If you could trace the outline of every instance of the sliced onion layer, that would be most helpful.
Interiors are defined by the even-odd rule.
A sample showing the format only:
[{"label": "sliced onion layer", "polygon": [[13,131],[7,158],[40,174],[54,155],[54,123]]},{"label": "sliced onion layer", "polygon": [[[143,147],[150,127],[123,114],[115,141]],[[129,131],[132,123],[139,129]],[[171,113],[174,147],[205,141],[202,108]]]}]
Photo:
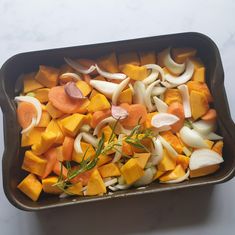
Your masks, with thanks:
[{"label": "sliced onion layer", "polygon": [[88,69],[83,66],[77,62],[76,62],[69,58],[64,58],[65,62],[74,69],[79,72],[84,74],[88,74],[93,72],[96,68],[94,65],[91,65]]},{"label": "sliced onion layer", "polygon": [[108,79],[119,80],[124,80],[127,76],[125,74],[121,73],[110,73],[102,70],[102,68],[101,70],[97,64],[95,66],[97,70],[98,73],[102,76]]},{"label": "sliced onion layer", "polygon": [[78,74],[74,73],[66,72],[68,73],[64,73],[60,75],[60,77],[61,79],[71,77],[74,81],[83,80],[81,78]]},{"label": "sliced onion layer", "polygon": [[112,105],[111,110],[112,117],[118,120],[122,120],[128,117],[129,114],[126,109],[123,109],[122,107],[114,105]]},{"label": "sliced onion layer", "polygon": [[151,64],[143,66],[147,68],[147,69],[151,69],[151,74],[150,72],[149,76],[144,79],[143,82],[145,85],[148,85],[155,81],[158,77],[159,73],[160,72],[152,67],[154,66],[151,66]]},{"label": "sliced onion layer", "polygon": [[178,154],[175,150],[164,138],[159,135],[158,137],[161,142],[161,143],[167,151],[172,157],[177,157],[178,155]]},{"label": "sliced onion layer", "polygon": [[223,138],[223,137],[213,132],[211,132],[205,137],[209,140],[222,140]]},{"label": "sliced onion layer", "polygon": [[155,96],[154,95],[153,99],[155,103],[155,105],[157,109],[158,112],[163,113],[167,113],[168,107],[168,105],[162,100]]},{"label": "sliced onion layer", "polygon": [[179,179],[171,180],[163,182],[160,181],[160,183],[167,183],[165,184],[177,183],[184,182],[182,181],[188,180],[190,174],[190,170],[188,169],[185,175],[181,177],[177,178]]},{"label": "sliced onion layer", "polygon": [[198,149],[193,152],[190,158],[189,166],[190,170],[195,170],[206,167],[222,163],[224,161],[222,157],[216,152],[212,150],[208,149]]},{"label": "sliced onion layer", "polygon": [[25,128],[21,131],[21,134],[28,133],[36,126],[36,119],[37,118],[33,117],[29,126]]},{"label": "sliced onion layer", "polygon": [[122,134],[121,133],[118,137],[117,144],[118,142],[118,146],[115,148],[117,149],[115,153],[114,157],[112,161],[114,163],[120,160],[122,156],[122,142],[124,135]]},{"label": "sliced onion layer", "polygon": [[144,171],[144,175],[134,183],[134,186],[137,187],[147,185],[151,183],[153,179],[154,175],[154,171],[150,168],[149,168]]},{"label": "sliced onion layer", "polygon": [[170,74],[166,74],[165,77],[166,80],[170,83],[174,85],[180,85],[185,83],[189,80],[190,80],[193,74],[194,70],[194,65],[189,59],[186,63],[186,69],[184,73],[178,77],[174,76]]},{"label": "sliced onion layer", "polygon": [[158,139],[160,138],[153,138],[153,142],[154,146],[152,153],[152,155],[150,159],[150,162],[154,165],[156,165],[162,160],[163,156],[163,148],[160,140]]},{"label": "sliced onion layer", "polygon": [[144,83],[140,81],[136,81],[134,84],[134,93],[133,102],[136,103],[145,105],[145,93],[146,95],[145,87]]},{"label": "sliced onion layer", "polygon": [[83,138],[86,142],[90,144],[94,147],[97,147],[98,143],[98,139],[94,137],[94,136],[89,133],[84,132],[80,132],[82,133],[79,133],[75,139],[74,144],[74,148],[77,153],[83,153],[81,146],[81,139]]},{"label": "sliced onion layer", "polygon": [[118,98],[123,90],[128,84],[130,80],[130,78],[127,78],[124,80],[119,84],[118,85],[112,96],[112,104],[116,105],[117,103]]},{"label": "sliced onion layer", "polygon": [[151,121],[151,125],[157,128],[161,128],[163,127],[170,126],[176,123],[179,119],[176,115],[171,114],[167,113],[158,113],[153,116]]},{"label": "sliced onion layer", "polygon": [[150,95],[154,96],[158,96],[161,95],[165,93],[166,89],[165,87],[157,86],[152,89],[152,94]]},{"label": "sliced onion layer", "polygon": [[215,123],[213,122],[201,120],[197,121],[192,123],[193,129],[199,133],[199,134],[203,136],[207,136],[210,133],[215,130]]},{"label": "sliced onion layer", "polygon": [[112,117],[108,117],[104,119],[96,126],[96,128],[94,130],[93,134],[96,135],[98,135],[99,132],[102,127],[107,124],[111,123],[115,123],[116,121],[116,119]]},{"label": "sliced onion layer", "polygon": [[114,179],[109,180],[104,183],[106,187],[108,187],[117,183],[118,182],[117,178],[112,178]]},{"label": "sliced onion layer", "polygon": [[190,118],[192,116],[191,111],[190,100],[189,95],[188,86],[184,84],[183,84],[179,86],[178,87],[178,88],[180,92],[183,102],[183,105],[185,118]]}]

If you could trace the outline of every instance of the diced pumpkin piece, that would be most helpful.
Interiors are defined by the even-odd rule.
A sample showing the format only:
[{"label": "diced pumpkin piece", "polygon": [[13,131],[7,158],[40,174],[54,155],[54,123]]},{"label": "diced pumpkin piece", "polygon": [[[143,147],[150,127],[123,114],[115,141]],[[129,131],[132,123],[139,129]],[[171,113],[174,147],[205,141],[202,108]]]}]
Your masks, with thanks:
[{"label": "diced pumpkin piece", "polygon": [[[140,139],[141,144],[145,146],[145,148],[139,148],[133,145],[131,145],[132,151],[135,153],[144,153],[148,152],[147,149],[150,150],[151,150],[152,146],[152,142],[151,138],[143,138],[144,134],[139,134],[138,137],[138,139]],[[136,138],[135,134],[133,137],[134,138]]]},{"label": "diced pumpkin piece", "polygon": [[191,93],[191,91],[195,91],[202,92],[206,97],[208,101],[208,102],[212,102],[213,100],[212,96],[208,87],[206,83],[199,82],[195,81],[189,81],[188,83],[187,81],[188,90],[189,88],[189,93]]},{"label": "diced pumpkin piece", "polygon": [[87,125],[91,126],[91,122],[92,118],[93,115],[90,113],[89,113],[85,115],[83,122],[83,124],[87,124]]},{"label": "diced pumpkin piece", "polygon": [[84,153],[78,153],[74,150],[73,149],[72,160],[78,162],[79,164],[82,160],[85,152],[86,152],[86,156],[84,158],[85,160],[89,158],[92,159],[95,155],[95,151],[92,145],[85,142],[82,142],[81,140],[81,144],[82,152]]},{"label": "diced pumpkin piece", "polygon": [[142,66],[138,66],[131,64],[125,64],[122,68],[122,70],[121,71],[133,80],[141,80],[145,79],[148,75],[148,71],[146,67]]},{"label": "diced pumpkin piece", "polygon": [[89,99],[85,99],[83,100],[82,100],[80,105],[74,112],[82,114],[86,114],[88,110],[88,107],[90,103],[90,100]]},{"label": "diced pumpkin piece", "polygon": [[66,134],[71,135],[69,136],[75,137],[77,134],[80,128],[83,124],[83,122],[85,115],[80,114],[76,113],[75,113],[61,120],[61,123],[62,127]]},{"label": "diced pumpkin piece", "polygon": [[64,137],[63,133],[60,128],[56,121],[55,120],[51,120],[46,129],[45,132],[53,132],[56,136],[56,138],[55,143],[58,144],[62,144],[64,139]]},{"label": "diced pumpkin piece", "polygon": [[152,117],[158,113],[156,112],[150,112],[152,113],[147,113],[147,117],[145,122],[144,125],[145,128],[149,128],[153,127],[151,124]]},{"label": "diced pumpkin piece", "polygon": [[73,195],[83,195],[82,191],[82,187],[83,187],[81,182],[78,182],[74,184],[67,189],[67,192]]},{"label": "diced pumpkin piece", "polygon": [[40,143],[32,145],[32,150],[35,154],[40,155],[44,153],[55,143],[57,136],[55,133],[51,132],[48,131],[47,133],[46,130],[43,134],[42,132],[41,139]]},{"label": "diced pumpkin piece", "polygon": [[[69,181],[74,184],[75,184],[79,182],[81,182],[83,186],[86,186],[87,185],[91,175],[94,170],[96,170],[96,167],[92,168],[92,169],[79,174]],[[72,166],[72,170],[78,170],[79,168],[78,166],[74,166],[73,168]]]},{"label": "diced pumpkin piece", "polygon": [[210,140],[205,140],[204,142],[209,146],[207,147],[211,149],[214,144],[214,142]]},{"label": "diced pumpkin piece", "polygon": [[51,118],[51,117],[47,111],[43,111],[42,114],[39,124],[38,123],[37,127],[47,127],[50,122]]},{"label": "diced pumpkin piece", "polygon": [[139,56],[138,56],[137,52],[133,52],[135,51],[131,52],[127,52],[119,54],[118,57],[119,69],[121,70],[123,66],[127,64],[131,64],[134,65],[139,66],[140,64]]},{"label": "diced pumpkin piece", "polygon": [[190,102],[192,114],[193,119],[196,120],[202,116],[208,111],[209,107],[209,105],[205,95],[204,94],[204,93],[192,90],[190,94]]},{"label": "diced pumpkin piece", "polygon": [[118,64],[116,54],[117,53],[113,52],[112,53],[105,55],[98,59],[98,65],[102,67],[105,71],[107,71],[111,73],[115,73],[119,72]]},{"label": "diced pumpkin piece", "polygon": [[88,96],[92,90],[92,87],[87,83],[84,81],[80,80],[76,82],[76,86],[79,88],[83,95],[84,96]]},{"label": "diced pumpkin piece", "polygon": [[164,131],[166,132],[162,132],[161,135],[166,141],[170,143],[170,144],[179,154],[182,153],[183,147],[184,147],[183,145],[177,136],[175,135],[170,131]]},{"label": "diced pumpkin piece", "polygon": [[61,194],[62,192],[62,190],[60,189],[55,185],[58,181],[58,177],[56,176],[50,176],[50,177],[43,179],[42,180],[42,186],[43,190],[45,193],[54,194]]},{"label": "diced pumpkin piece", "polygon": [[188,59],[196,55],[197,51],[196,49],[192,48],[173,48],[171,52],[172,52],[172,56],[175,62],[179,63],[183,63]]},{"label": "diced pumpkin piece", "polygon": [[133,151],[132,146],[123,140],[122,145],[122,150],[123,154],[130,156],[134,155],[133,154]]},{"label": "diced pumpkin piece", "polygon": [[163,171],[157,170],[156,174],[154,175],[153,180],[155,180],[161,177],[165,172],[166,171]]},{"label": "diced pumpkin piece", "polygon": [[94,97],[95,95],[100,94],[102,93],[100,93],[96,90],[94,88],[91,92],[89,97],[90,99]]},{"label": "diced pumpkin piece", "polygon": [[116,165],[115,163],[109,163],[107,164],[102,166],[98,169],[100,174],[102,177],[103,178],[116,176],[120,176],[121,174],[119,169]]},{"label": "diced pumpkin piece", "polygon": [[216,152],[222,156],[223,145],[224,145],[222,140],[221,140],[217,142],[216,142],[212,148],[212,150]]},{"label": "diced pumpkin piece", "polygon": [[139,54],[140,59],[140,63],[141,65],[152,64],[156,64],[156,56],[155,51],[140,51]]},{"label": "diced pumpkin piece", "polygon": [[176,166],[174,170],[171,171],[166,173],[162,176],[160,177],[160,181],[163,182],[169,181],[170,180],[174,180],[179,178],[185,175],[185,172],[182,166],[180,165],[182,164],[180,164]]},{"label": "diced pumpkin piece", "polygon": [[102,178],[101,177],[98,171],[99,170],[94,170],[92,173],[90,178],[88,182],[87,188],[86,195],[96,195],[106,193],[106,188]]},{"label": "diced pumpkin piece", "polygon": [[194,65],[194,67],[195,69],[203,67],[205,67],[203,63],[200,58],[196,57],[191,57],[190,59]]},{"label": "diced pumpkin piece", "polygon": [[105,96],[101,94],[99,94],[95,95],[95,96],[91,98],[91,101],[87,108],[89,112],[91,112],[102,111],[110,108],[110,104],[106,97]]},{"label": "diced pumpkin piece", "polygon": [[190,178],[192,178],[204,176],[211,174],[215,172],[219,169],[220,165],[218,164],[214,165],[213,165],[202,168],[195,170],[191,170],[190,173]]},{"label": "diced pumpkin piece", "polygon": [[105,155],[102,154],[98,157],[98,161],[96,165],[98,167],[110,162],[113,158],[107,155]]},{"label": "diced pumpkin piece", "polygon": [[37,89],[43,88],[43,85],[36,80],[35,80],[34,76],[35,78],[35,73],[28,73],[30,74],[25,74],[23,78],[23,92],[26,93],[33,91]]},{"label": "diced pumpkin piece", "polygon": [[158,166],[158,170],[166,172],[164,171],[167,171],[174,170],[176,165],[176,159],[174,159],[169,155],[165,149],[164,149],[163,153],[163,157],[161,161],[159,162]]},{"label": "diced pumpkin piece", "polygon": [[40,143],[41,138],[41,134],[45,131],[45,128],[42,128],[37,127],[33,128],[29,133],[23,133],[21,139],[21,147],[31,146],[31,145],[35,144]]},{"label": "diced pumpkin piece", "polygon": [[53,106],[51,102],[48,102],[46,106],[46,109],[47,111],[53,119],[59,118],[60,117],[64,115],[64,113]]},{"label": "diced pumpkin piece", "polygon": [[183,168],[185,170],[188,168],[189,164],[189,162],[190,158],[184,155],[181,155],[179,154],[176,159],[176,163],[177,165],[180,164]]},{"label": "diced pumpkin piece", "polygon": [[57,148],[56,146],[56,157],[58,161],[62,162],[64,160],[63,151],[63,147],[62,146],[58,146]]},{"label": "diced pumpkin piece", "polygon": [[100,122],[104,119],[110,116],[111,116],[111,111],[110,109],[106,109],[108,110],[98,111],[94,112],[92,116],[91,123],[90,123],[92,128],[95,128],[99,123]]},{"label": "diced pumpkin piece", "polygon": [[129,88],[126,89],[120,93],[120,96],[118,98],[118,102],[119,104],[123,103],[127,103],[131,105],[132,103],[132,90]]},{"label": "diced pumpkin piece", "polygon": [[195,69],[192,77],[192,81],[195,81],[204,83],[205,81],[205,67],[200,67],[202,68],[197,68]]},{"label": "diced pumpkin piece", "polygon": [[33,96],[36,98],[42,103],[48,102],[49,98],[48,99],[49,90],[51,89],[47,88],[40,88],[42,89],[38,89],[33,92]]},{"label": "diced pumpkin piece", "polygon": [[23,181],[16,187],[19,189],[26,195],[34,201],[37,201],[39,197],[42,190],[42,185],[38,179],[37,179],[35,175],[31,174],[30,174],[24,178]]},{"label": "diced pumpkin piece", "polygon": [[34,174],[41,176],[43,175],[46,167],[47,161],[44,159],[36,155],[31,151],[30,152],[29,150],[25,152],[24,158],[22,166],[22,169]]},{"label": "diced pumpkin piece", "polygon": [[66,136],[63,143],[62,148],[63,161],[71,161],[72,159],[72,155],[74,147],[74,138],[73,138]]},{"label": "diced pumpkin piece", "polygon": [[47,66],[40,65],[39,70],[35,77],[35,79],[43,85],[50,88],[56,86],[58,81],[59,70],[55,68]]},{"label": "diced pumpkin piece", "polygon": [[112,133],[113,132],[111,127],[108,125],[107,125],[101,129],[98,135],[98,137],[101,137],[103,133],[104,135],[104,140],[105,142],[109,141],[110,137],[111,137]]},{"label": "diced pumpkin piece", "polygon": [[174,102],[178,102],[182,104],[182,98],[180,93],[178,89],[172,88],[174,89],[167,89],[165,93],[164,94],[164,102],[168,104],[169,105]]},{"label": "diced pumpkin piece", "polygon": [[141,167],[136,159],[133,158],[129,160],[121,167],[121,173],[127,183],[127,184],[131,184],[138,180],[139,179],[144,175],[144,171]]},{"label": "diced pumpkin piece", "polygon": [[137,161],[141,168],[144,169],[147,163],[149,158],[150,158],[150,153],[134,153],[134,156],[133,156]]},{"label": "diced pumpkin piece", "polygon": [[57,176],[61,176],[62,174],[62,178],[65,179],[67,178],[68,171],[61,162],[57,161],[56,162],[54,166],[53,171]]}]

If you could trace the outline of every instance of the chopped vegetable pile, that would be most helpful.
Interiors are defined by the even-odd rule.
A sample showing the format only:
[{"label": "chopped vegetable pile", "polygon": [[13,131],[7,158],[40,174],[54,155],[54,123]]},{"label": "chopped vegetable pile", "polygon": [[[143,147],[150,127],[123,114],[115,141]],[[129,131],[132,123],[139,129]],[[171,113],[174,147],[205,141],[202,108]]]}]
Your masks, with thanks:
[{"label": "chopped vegetable pile", "polygon": [[94,60],[83,58],[77,59],[65,58],[66,63],[59,68],[54,68],[42,65],[37,72],[23,75],[23,93],[16,97],[18,122],[22,128],[21,135],[21,146],[26,148],[22,168],[29,173],[18,185],[19,189],[35,202],[43,192],[47,194],[57,194],[62,197],[71,195],[86,196],[111,194],[115,191],[136,187],[145,186],[154,181],[162,183],[179,183],[192,178],[211,174],[218,170],[222,159],[223,138],[216,133],[216,111],[213,107],[213,99],[205,81],[206,67],[197,55],[197,51],[192,48],[168,48],[158,53],[151,51],[130,52],[119,54],[112,52]]}]

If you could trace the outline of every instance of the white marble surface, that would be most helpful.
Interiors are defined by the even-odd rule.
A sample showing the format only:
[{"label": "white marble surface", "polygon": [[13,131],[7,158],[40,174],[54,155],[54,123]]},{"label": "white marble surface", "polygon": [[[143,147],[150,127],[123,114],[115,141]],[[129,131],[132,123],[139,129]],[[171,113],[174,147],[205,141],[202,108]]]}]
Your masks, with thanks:
[{"label": "white marble surface", "polygon": [[[186,0],[182,1],[170,0],[161,1],[127,0],[122,1],[106,0],[99,1],[47,0],[35,1],[0,0],[0,64],[13,55],[20,52],[108,41],[165,34],[188,31],[196,31],[204,33],[213,38],[220,50],[225,72],[225,84],[232,115],[235,121],[235,98],[234,93],[235,83],[234,79],[235,69],[234,63],[235,49],[235,1],[206,1],[200,0],[194,1]],[[117,200],[104,203],[93,204],[48,211],[40,213],[29,213],[20,211],[9,204],[3,192],[2,185],[2,177],[0,174],[0,234],[8,235],[71,234],[112,234],[116,235],[123,234],[203,234],[230,234],[234,233],[235,207],[235,179],[224,184],[213,187],[151,195],[146,198],[139,197],[126,200]],[[2,156],[3,150],[2,114],[0,114],[0,152]]]}]

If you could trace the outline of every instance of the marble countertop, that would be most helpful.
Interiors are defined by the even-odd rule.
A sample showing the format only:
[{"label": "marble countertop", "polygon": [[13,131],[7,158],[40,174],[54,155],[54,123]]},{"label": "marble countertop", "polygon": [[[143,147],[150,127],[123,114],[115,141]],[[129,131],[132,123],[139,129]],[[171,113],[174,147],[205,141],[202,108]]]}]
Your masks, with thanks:
[{"label": "marble countertop", "polygon": [[[235,98],[234,94],[235,82],[234,78],[235,70],[234,62],[235,50],[235,1],[231,0],[224,1],[182,0],[169,0],[161,1],[147,0],[100,1],[90,0],[82,1],[66,0],[36,1],[0,0],[0,20],[1,24],[0,35],[0,65],[8,58],[17,53],[27,51],[111,41],[189,31],[195,31],[207,34],[215,41],[220,50],[225,72],[225,85],[232,116],[235,121]],[[9,204],[3,192],[2,185],[2,176],[0,173],[0,226],[1,234],[7,235],[56,234],[110,234],[118,235],[137,234],[162,234],[166,235],[187,234],[195,235],[202,234],[230,234],[234,231],[235,209],[235,178],[224,184],[209,187],[156,194],[145,197],[137,197],[129,199],[123,199],[52,210],[36,213],[20,211]],[[3,152],[3,141],[2,114],[0,111],[0,157]]]}]

